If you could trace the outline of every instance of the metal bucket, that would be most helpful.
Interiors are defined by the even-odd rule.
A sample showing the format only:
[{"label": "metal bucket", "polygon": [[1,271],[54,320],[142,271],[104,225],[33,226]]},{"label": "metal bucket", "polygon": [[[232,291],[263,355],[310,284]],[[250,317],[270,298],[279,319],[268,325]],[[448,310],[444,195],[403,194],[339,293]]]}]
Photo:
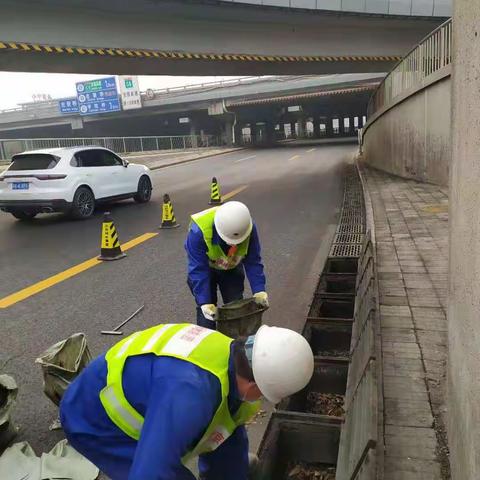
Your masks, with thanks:
[{"label": "metal bucket", "polygon": [[256,333],[262,324],[262,318],[263,312],[267,310],[267,307],[262,307],[257,304],[253,298],[243,299],[231,302],[223,306],[218,308],[217,330],[222,333],[234,339],[245,338]]}]

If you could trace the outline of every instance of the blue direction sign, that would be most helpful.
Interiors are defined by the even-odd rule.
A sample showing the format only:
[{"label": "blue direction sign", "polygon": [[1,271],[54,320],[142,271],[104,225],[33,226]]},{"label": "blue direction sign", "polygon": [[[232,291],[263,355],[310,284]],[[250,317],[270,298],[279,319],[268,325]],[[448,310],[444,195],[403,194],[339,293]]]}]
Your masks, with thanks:
[{"label": "blue direction sign", "polygon": [[121,110],[121,103],[118,94],[115,77],[110,77],[101,79],[76,83],[77,97],[80,115],[89,115],[103,113],[113,112]]},{"label": "blue direction sign", "polygon": [[59,108],[61,113],[63,114],[78,113],[79,109],[78,102],[76,97],[71,97],[73,98],[68,98],[60,100],[59,101]]}]

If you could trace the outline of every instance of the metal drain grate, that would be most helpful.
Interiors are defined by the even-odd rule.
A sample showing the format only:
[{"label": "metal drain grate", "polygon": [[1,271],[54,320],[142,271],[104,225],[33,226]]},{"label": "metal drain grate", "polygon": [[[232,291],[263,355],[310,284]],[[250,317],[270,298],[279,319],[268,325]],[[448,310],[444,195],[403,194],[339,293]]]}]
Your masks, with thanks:
[{"label": "metal drain grate", "polygon": [[340,233],[335,235],[335,238],[333,243],[337,244],[340,243],[363,243],[364,236],[363,234],[349,233]]},{"label": "metal drain grate", "polygon": [[337,229],[337,233],[356,233],[361,234],[359,233],[364,233],[364,228],[363,224],[339,224]]},{"label": "metal drain grate", "polygon": [[360,243],[350,244],[340,243],[338,244],[333,244],[330,253],[330,257],[359,257],[361,250],[362,244]]},{"label": "metal drain grate", "polygon": [[341,224],[356,225],[363,225],[364,223],[364,221],[363,216],[359,216],[355,217],[349,217],[347,218],[343,217],[341,218],[339,223]]}]

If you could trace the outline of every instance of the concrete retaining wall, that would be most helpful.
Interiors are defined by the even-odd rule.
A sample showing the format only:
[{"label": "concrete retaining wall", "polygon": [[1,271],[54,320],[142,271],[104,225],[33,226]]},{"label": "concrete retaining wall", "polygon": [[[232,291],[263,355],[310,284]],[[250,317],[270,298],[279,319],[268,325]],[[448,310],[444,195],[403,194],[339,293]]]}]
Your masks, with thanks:
[{"label": "concrete retaining wall", "polygon": [[445,72],[415,92],[409,92],[390,109],[379,113],[370,121],[365,128],[363,139],[363,149],[366,162],[379,169],[404,177],[441,185],[448,185],[450,159],[451,159],[451,141],[450,128],[451,116],[450,109],[451,85],[449,73]]}]

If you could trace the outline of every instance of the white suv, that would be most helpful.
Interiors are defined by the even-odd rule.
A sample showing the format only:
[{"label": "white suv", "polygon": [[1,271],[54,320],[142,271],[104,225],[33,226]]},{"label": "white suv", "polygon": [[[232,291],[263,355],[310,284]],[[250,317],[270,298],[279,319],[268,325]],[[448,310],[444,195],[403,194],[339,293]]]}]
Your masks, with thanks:
[{"label": "white suv", "polygon": [[93,146],[89,147],[59,148],[24,152],[13,156],[11,164],[0,176],[0,209],[11,214],[16,218],[22,220],[32,219],[39,213],[62,212],[70,214],[74,218],[87,218],[93,214],[95,205],[99,203],[131,198],[140,203],[148,202],[151,198],[152,184],[149,169],[142,165],[130,164],[108,149]]}]

